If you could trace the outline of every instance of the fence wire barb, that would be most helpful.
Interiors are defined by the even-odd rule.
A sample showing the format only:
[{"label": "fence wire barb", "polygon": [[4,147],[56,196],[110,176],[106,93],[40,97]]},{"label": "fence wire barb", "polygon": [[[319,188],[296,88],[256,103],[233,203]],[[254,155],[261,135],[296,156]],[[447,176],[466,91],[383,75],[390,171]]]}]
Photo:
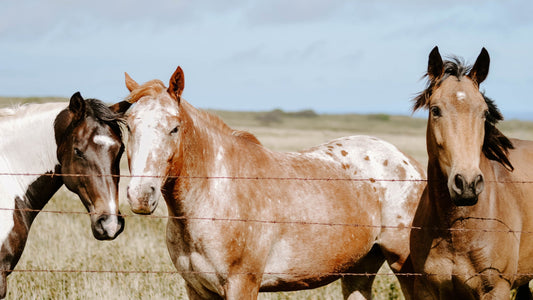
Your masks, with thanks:
[{"label": "fence wire barb", "polygon": [[[112,214],[128,218],[137,217],[160,219],[173,219],[193,221],[206,221],[215,222],[219,221],[230,222],[248,222],[266,224],[301,225],[335,226],[366,227],[384,229],[413,230],[456,231],[476,231],[492,233],[532,234],[533,231],[527,231],[507,229],[448,228],[411,226],[394,226],[348,223],[335,223],[304,221],[290,221],[228,218],[171,216],[145,215]],[[45,173],[6,173],[0,172],[0,176],[34,176],[107,177],[132,178],[178,178],[212,180],[220,179],[229,180],[275,180],[288,181],[292,180],[299,181],[355,181],[362,182],[367,181],[372,183],[379,182],[427,182],[427,179],[387,179],[365,178],[313,178],[291,177],[225,176],[173,176],[139,175],[91,174]],[[513,276],[518,277],[525,276],[532,277],[533,273],[502,273],[491,275],[480,273],[456,273],[450,274],[426,273],[371,273],[343,272],[333,273],[329,272],[315,273],[298,273],[266,272],[262,273],[256,272],[240,272],[231,274],[256,275],[300,275],[335,276],[339,277],[350,276],[409,276],[413,277],[450,275],[455,276]],[[178,274],[222,274],[215,272],[189,271],[139,270],[80,270],[74,269],[70,270],[52,269],[16,269],[2,271],[7,272],[32,273],[70,273],[125,274],[166,274],[171,275]],[[41,213],[81,215],[90,215],[95,213],[76,211],[47,210],[23,208],[0,208],[0,211],[23,211]],[[487,181],[489,182],[507,184],[532,184],[533,180],[518,180],[514,181]],[[499,221],[491,218],[474,218],[485,221]],[[463,221],[461,218],[456,221]]]},{"label": "fence wire barb", "polygon": [[[269,180],[292,181],[290,180],[299,181],[352,181],[365,182],[367,181],[372,183],[377,182],[427,182],[427,179],[393,179],[381,178],[383,179],[375,178],[333,178],[323,177],[325,178],[318,177],[314,178],[298,177],[270,177],[248,176],[200,176],[178,175],[126,175],[104,174],[84,174],[62,173],[12,173],[0,172],[0,176],[46,176],[53,177],[57,176],[66,177],[105,177],[128,178],[152,178],[175,179],[183,178],[184,179],[198,179],[211,180],[215,179],[236,180]],[[533,183],[533,180],[488,180],[487,183],[518,184],[529,184]]]},{"label": "fence wire barb", "polygon": [[479,272],[471,273],[425,273],[403,272],[394,273],[366,272],[310,272],[306,273],[286,272],[230,272],[200,271],[186,271],[144,270],[107,270],[55,269],[14,269],[12,270],[4,270],[7,272],[30,273],[93,273],[100,274],[163,274],[172,275],[195,274],[228,275],[256,275],[263,276],[267,275],[278,276],[284,275],[299,276],[333,276],[337,277],[358,276],[362,276],[366,277],[373,276],[394,276],[417,277],[426,277],[447,275],[454,276],[503,276],[524,277],[522,276],[532,277],[533,273],[509,273],[487,274]]},{"label": "fence wire barb", "polygon": [[[142,218],[165,219],[171,219],[191,221],[232,222],[257,223],[264,224],[299,225],[329,226],[374,228],[381,229],[414,230],[439,231],[461,232],[459,231],[494,233],[529,234],[533,234],[533,231],[529,231],[506,229],[494,229],[472,228],[452,228],[430,227],[412,226],[402,225],[398,226],[384,225],[361,224],[355,223],[334,223],[307,221],[289,220],[285,221],[279,220],[268,220],[254,219],[232,218],[204,217],[169,216],[152,215],[108,214],[127,218],[138,217]],[[22,211],[39,213],[83,215],[96,215],[97,213],[74,211],[44,210],[24,208],[0,208],[0,211]],[[497,219],[487,218],[474,218],[483,221],[498,221]],[[456,221],[464,221],[464,219],[459,219]]]}]

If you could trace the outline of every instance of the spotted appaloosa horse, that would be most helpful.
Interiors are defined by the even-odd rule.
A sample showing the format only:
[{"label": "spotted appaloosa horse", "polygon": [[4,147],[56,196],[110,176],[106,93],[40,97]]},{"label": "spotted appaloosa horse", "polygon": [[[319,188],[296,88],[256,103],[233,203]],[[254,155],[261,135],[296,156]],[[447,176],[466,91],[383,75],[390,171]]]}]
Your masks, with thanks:
[{"label": "spotted appaloosa horse", "polygon": [[411,238],[411,254],[415,271],[426,274],[417,278],[416,289],[418,299],[509,299],[511,287],[526,286],[521,291],[529,295],[517,296],[531,298],[527,285],[533,271],[533,204],[532,198],[533,194],[533,142],[506,138],[495,126],[503,118],[493,101],[479,91],[479,86],[487,76],[489,69],[489,56],[484,47],[472,68],[466,66],[458,59],[443,61],[436,46],[430,54],[427,75],[429,79],[428,87],[416,98],[414,109],[425,108],[429,110],[427,130],[428,172],[428,185],[415,216],[414,226],[421,226],[423,230],[413,230]]},{"label": "spotted appaloosa horse", "polygon": [[[69,103],[59,103],[34,104],[0,110],[0,129],[2,136],[0,143],[0,247],[0,299],[5,297],[7,288],[6,279],[16,265],[23,251],[31,225],[40,210],[63,184],[70,190],[77,194],[90,214],[92,232],[95,238],[101,240],[113,239],[123,231],[125,221],[119,216],[118,203],[119,162],[124,149],[120,125],[123,121],[120,109],[126,109],[129,105],[118,104],[109,108],[98,100],[90,99],[84,100],[78,92],[72,96]],[[60,174],[74,174],[82,176],[64,176]]]},{"label": "spotted appaloosa horse", "polygon": [[[342,273],[359,272],[375,273],[386,259],[394,271],[399,272],[408,258],[408,229],[424,184],[425,173],[420,165],[390,144],[373,137],[363,136],[344,137],[301,152],[281,153],[268,150],[250,133],[233,130],[217,117],[197,109],[181,98],[184,83],[182,70],[178,67],[171,79],[169,89],[158,79],[139,85],[126,74],[126,84],[130,92],[129,101],[135,103],[127,117],[130,135],[127,149],[132,179],[128,187],[128,199],[134,213],[151,214],[157,205],[161,190],[167,204],[170,217],[167,227],[167,245],[174,264],[185,280],[189,298],[194,299],[255,299],[259,291],[283,291],[315,288],[343,277],[344,296],[351,299],[370,298],[373,276],[341,276]],[[400,277],[403,283],[408,277]]]}]

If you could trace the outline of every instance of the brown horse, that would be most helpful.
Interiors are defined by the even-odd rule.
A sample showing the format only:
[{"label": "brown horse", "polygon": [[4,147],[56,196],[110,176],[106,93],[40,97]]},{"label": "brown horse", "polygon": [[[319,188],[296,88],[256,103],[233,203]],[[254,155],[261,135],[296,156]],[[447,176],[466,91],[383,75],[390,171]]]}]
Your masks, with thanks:
[{"label": "brown horse", "polygon": [[[400,271],[408,257],[408,230],[423,188],[425,175],[420,165],[390,144],[373,137],[357,136],[341,138],[307,150],[291,153],[278,153],[265,148],[251,133],[233,130],[217,117],[197,109],[181,98],[184,85],[182,70],[179,66],[171,78],[168,90],[159,79],[139,85],[126,74],[126,84],[131,93],[128,100],[135,103],[128,115],[130,137],[127,148],[132,179],[128,188],[128,199],[134,213],[149,214],[155,209],[161,190],[167,204],[170,217],[167,229],[167,244],[173,262],[185,280],[189,299],[255,299],[259,291],[285,291],[314,288],[335,281],[342,273],[369,272],[369,276],[343,276],[343,294],[351,299],[370,298],[373,275],[386,259],[396,272]],[[401,277],[404,286],[408,287],[408,278]]]},{"label": "brown horse", "polygon": [[[24,249],[31,225],[36,216],[62,184],[78,195],[90,214],[92,232],[95,238],[101,240],[110,240],[118,236],[124,230],[124,221],[118,209],[119,162],[124,149],[121,132],[122,114],[119,110],[125,110],[130,105],[118,104],[109,108],[98,100],[90,99],[84,100],[78,92],[72,96],[69,104],[59,103],[34,104],[0,110],[0,129],[2,136],[0,143],[0,247],[0,298],[5,298],[7,288],[6,277],[15,267]],[[82,176],[64,176],[60,174],[73,174]],[[116,176],[101,176],[103,173]]]},{"label": "brown horse", "polygon": [[457,58],[450,61],[443,61],[436,46],[430,54],[427,75],[429,80],[428,87],[415,100],[414,110],[424,108],[429,110],[427,129],[428,175],[428,185],[418,208],[413,225],[422,228],[413,230],[411,236],[411,255],[415,271],[425,274],[417,279],[416,288],[418,299],[509,299],[511,289],[528,283],[533,272],[533,203],[530,198],[533,194],[533,168],[529,166],[533,161],[533,142],[506,138],[495,126],[503,118],[493,101],[479,91],[479,86],[489,74],[489,56],[484,47],[472,68],[466,66]]}]

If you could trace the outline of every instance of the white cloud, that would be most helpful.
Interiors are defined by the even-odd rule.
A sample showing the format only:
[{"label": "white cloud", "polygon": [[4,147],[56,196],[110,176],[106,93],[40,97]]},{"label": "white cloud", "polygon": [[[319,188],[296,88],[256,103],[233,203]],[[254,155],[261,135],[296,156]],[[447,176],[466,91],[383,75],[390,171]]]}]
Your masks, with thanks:
[{"label": "white cloud", "polygon": [[[409,107],[408,99],[422,88],[423,83],[418,80],[426,68],[427,56],[433,46],[438,45],[443,54],[457,54],[471,61],[476,57],[482,46],[486,46],[493,59],[491,73],[487,82],[487,93],[499,96],[503,90],[513,95],[514,106],[528,97],[519,84],[533,81],[532,62],[528,58],[532,49],[533,19],[527,14],[533,6],[530,1],[458,1],[438,2],[418,0],[411,1],[283,0],[256,1],[250,0],[211,1],[207,0],[115,1],[20,0],[16,1],[0,1],[0,74],[0,95],[57,95],[68,96],[78,89],[90,96],[117,99],[124,95],[123,72],[127,71],[141,81],[157,78],[166,81],[177,65],[183,65],[188,79],[185,92],[192,102],[201,106],[215,107],[222,89],[236,108],[247,106],[267,109],[277,107],[325,109],[330,106],[351,111],[376,103],[376,110],[387,108],[397,110]],[[330,97],[327,103],[321,100]]]}]

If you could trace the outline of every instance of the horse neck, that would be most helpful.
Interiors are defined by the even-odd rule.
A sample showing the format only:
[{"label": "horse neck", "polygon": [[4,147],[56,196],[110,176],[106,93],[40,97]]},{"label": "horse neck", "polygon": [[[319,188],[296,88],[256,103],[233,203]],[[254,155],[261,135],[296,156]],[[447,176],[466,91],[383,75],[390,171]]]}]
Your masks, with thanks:
[{"label": "horse neck", "polygon": [[454,208],[449,192],[447,184],[448,179],[443,173],[440,168],[437,161],[432,161],[431,158],[428,164],[428,191],[431,205],[434,209],[434,213],[438,215],[440,220],[447,219],[448,216]]},{"label": "horse neck", "polygon": [[432,214],[440,224],[451,224],[456,220],[468,217],[491,217],[495,207],[491,207],[496,203],[491,202],[492,197],[485,197],[489,191],[488,182],[494,180],[494,172],[491,166],[491,161],[481,153],[480,162],[480,168],[483,173],[486,184],[485,189],[480,195],[479,202],[472,206],[458,206],[454,205],[451,199],[448,188],[448,179],[441,170],[436,159],[429,159],[428,164],[428,191],[430,206],[432,210]]},{"label": "horse neck", "polygon": [[183,162],[182,171],[194,176],[208,176],[214,169],[216,164],[223,164],[224,160],[216,159],[217,151],[230,148],[228,145],[235,137],[231,135],[232,130],[223,122],[217,117],[195,108],[189,105],[181,114],[183,118],[181,129],[182,133],[179,152]]},{"label": "horse neck", "polygon": [[[57,148],[55,140],[53,123],[58,113],[67,106],[64,102],[42,106],[37,105],[27,108],[27,116],[19,118],[11,117],[0,124],[0,128],[5,136],[0,145],[0,171],[15,175],[0,176],[1,197],[11,202],[18,198],[24,201],[27,208],[38,209],[42,208],[53,194],[62,185],[60,177],[41,174],[57,172],[59,164],[56,152]],[[12,207],[15,203],[9,203],[7,207]],[[31,175],[17,175],[22,173]]]}]

